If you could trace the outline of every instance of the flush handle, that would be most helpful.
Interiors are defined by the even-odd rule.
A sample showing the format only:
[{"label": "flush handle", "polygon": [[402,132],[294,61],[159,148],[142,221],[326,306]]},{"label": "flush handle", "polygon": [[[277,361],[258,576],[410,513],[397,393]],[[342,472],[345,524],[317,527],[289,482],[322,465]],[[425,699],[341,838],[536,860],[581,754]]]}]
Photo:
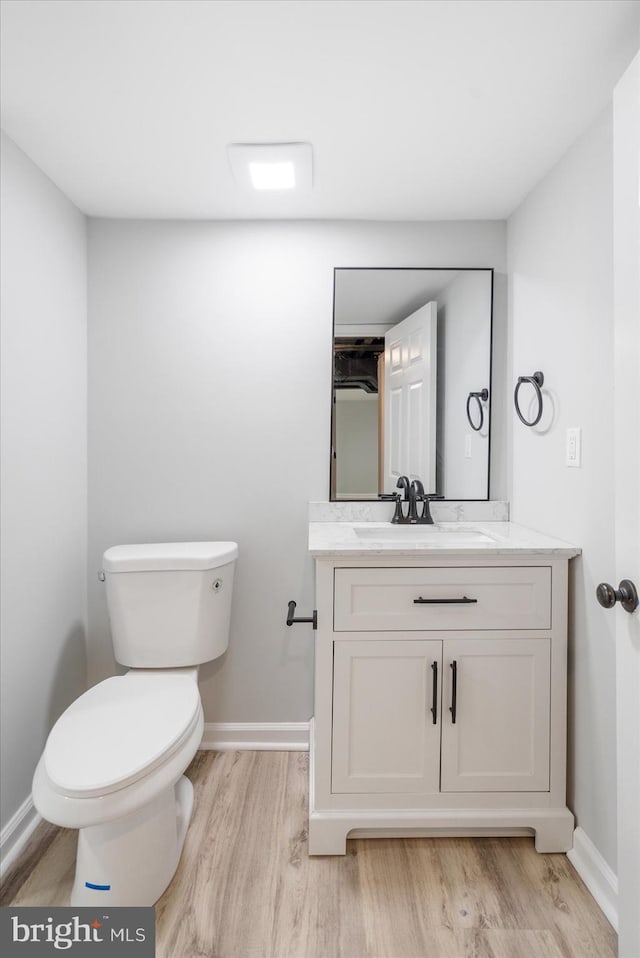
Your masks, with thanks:
[{"label": "flush handle", "polygon": [[618,589],[614,589],[609,583],[601,583],[597,586],[596,595],[598,602],[605,608],[611,608],[619,601],[624,610],[631,614],[638,606],[639,602],[637,589],[632,581],[624,578],[619,584]]}]

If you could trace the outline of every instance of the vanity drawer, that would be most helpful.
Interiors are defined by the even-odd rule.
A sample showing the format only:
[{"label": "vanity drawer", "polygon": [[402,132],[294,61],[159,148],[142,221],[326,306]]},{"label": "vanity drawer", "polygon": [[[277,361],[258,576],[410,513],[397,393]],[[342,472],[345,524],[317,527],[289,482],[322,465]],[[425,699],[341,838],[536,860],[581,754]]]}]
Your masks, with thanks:
[{"label": "vanity drawer", "polygon": [[334,591],[334,631],[413,631],[550,629],[551,625],[551,567],[497,567],[411,568],[344,568],[335,570]]}]

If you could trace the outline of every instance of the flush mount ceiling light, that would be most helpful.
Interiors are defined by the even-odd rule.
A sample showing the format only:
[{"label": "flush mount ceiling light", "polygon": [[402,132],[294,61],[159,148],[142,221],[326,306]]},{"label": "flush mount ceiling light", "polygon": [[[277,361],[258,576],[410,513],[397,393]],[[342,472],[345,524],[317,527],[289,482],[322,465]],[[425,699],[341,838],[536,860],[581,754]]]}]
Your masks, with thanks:
[{"label": "flush mount ceiling light", "polygon": [[312,149],[309,143],[264,143],[262,144],[231,144],[227,146],[228,157],[235,180],[240,187],[250,190],[265,191],[292,191],[310,190],[312,183]]}]

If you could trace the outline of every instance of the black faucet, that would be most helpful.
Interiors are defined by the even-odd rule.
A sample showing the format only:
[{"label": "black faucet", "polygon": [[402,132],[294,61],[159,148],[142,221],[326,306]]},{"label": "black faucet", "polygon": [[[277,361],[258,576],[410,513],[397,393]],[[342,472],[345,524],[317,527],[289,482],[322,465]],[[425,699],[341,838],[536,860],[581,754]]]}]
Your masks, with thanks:
[{"label": "black faucet", "polygon": [[[381,498],[392,498],[395,503],[395,510],[391,523],[396,524],[435,524],[430,512],[429,500],[438,496],[430,496],[425,493],[422,481],[417,478],[410,482],[407,476],[400,476],[397,481],[396,487],[403,490],[403,496],[396,492]],[[408,510],[406,514],[403,510],[402,503],[408,501]],[[423,503],[421,513],[418,512],[418,502]]]},{"label": "black faucet", "polygon": [[403,489],[404,493],[404,499],[406,502],[409,498],[410,486],[410,482],[408,477],[403,475],[399,477],[396,484],[396,488]]},{"label": "black faucet", "polygon": [[408,518],[411,523],[418,523],[417,502],[424,500],[424,488],[420,479],[414,479],[411,483],[409,491],[409,509]]},{"label": "black faucet", "polygon": [[[421,524],[435,524],[431,515],[429,502],[431,497],[425,494],[423,484],[420,479],[415,479],[411,484],[411,493],[413,493],[413,514],[410,506],[410,519]],[[423,507],[420,516],[418,516],[416,504],[418,500],[423,502]],[[415,514],[415,520],[411,517]]]}]

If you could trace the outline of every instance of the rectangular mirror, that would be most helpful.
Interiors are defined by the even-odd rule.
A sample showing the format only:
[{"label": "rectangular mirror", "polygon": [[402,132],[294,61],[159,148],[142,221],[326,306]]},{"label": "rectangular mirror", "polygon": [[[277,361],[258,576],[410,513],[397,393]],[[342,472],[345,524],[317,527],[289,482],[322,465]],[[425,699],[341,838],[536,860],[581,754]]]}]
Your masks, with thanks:
[{"label": "rectangular mirror", "polygon": [[370,500],[395,491],[399,475],[421,479],[427,493],[451,500],[489,499],[491,364],[493,292],[493,269],[387,268],[335,268],[334,273],[334,312],[330,499],[335,500]]}]

